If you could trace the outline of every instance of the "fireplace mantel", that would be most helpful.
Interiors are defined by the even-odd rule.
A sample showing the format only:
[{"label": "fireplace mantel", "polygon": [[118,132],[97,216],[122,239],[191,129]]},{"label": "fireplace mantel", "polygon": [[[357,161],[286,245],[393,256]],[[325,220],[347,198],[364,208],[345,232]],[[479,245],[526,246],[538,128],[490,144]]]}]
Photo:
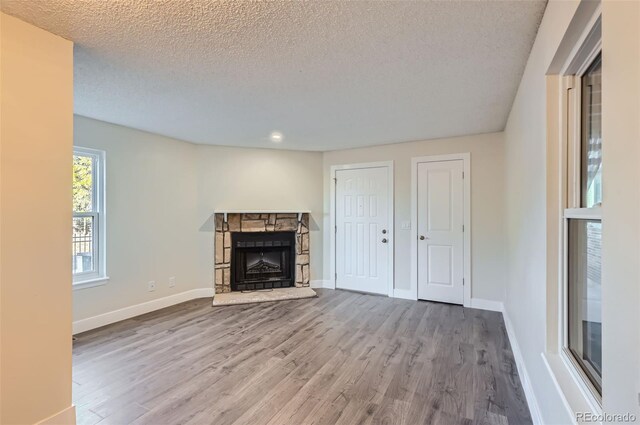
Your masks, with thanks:
[{"label": "fireplace mantel", "polygon": [[311,210],[300,210],[296,209],[284,210],[257,210],[227,209],[220,210],[214,210],[214,213],[255,213],[284,213],[282,214],[290,213],[288,214],[295,213],[311,213]]},{"label": "fireplace mantel", "polygon": [[310,278],[310,253],[309,232],[310,212],[297,210],[214,210],[215,222],[215,238],[214,253],[215,275],[214,279],[216,293],[222,293],[231,291],[230,283],[231,279],[231,246],[232,234],[250,232],[254,233],[285,232],[295,232],[295,287],[309,286]]},{"label": "fireplace mantel", "polygon": [[291,214],[298,214],[298,221],[302,221],[302,214],[309,214],[312,212],[309,210],[235,210],[229,209],[231,210],[214,210],[214,214],[223,214],[224,222],[228,222],[228,214]]}]

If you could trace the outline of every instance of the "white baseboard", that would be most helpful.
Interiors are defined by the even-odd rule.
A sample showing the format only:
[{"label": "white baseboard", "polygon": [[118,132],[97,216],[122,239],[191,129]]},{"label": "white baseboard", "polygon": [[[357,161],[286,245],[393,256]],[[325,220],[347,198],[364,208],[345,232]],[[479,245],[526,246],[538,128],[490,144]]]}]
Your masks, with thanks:
[{"label": "white baseboard", "polygon": [[75,406],[71,405],[63,410],[41,421],[37,422],[37,425],[76,425],[76,417]]},{"label": "white baseboard", "polygon": [[73,334],[80,333],[110,324],[154,311],[197,298],[205,298],[214,296],[214,288],[199,288],[142,303],[116,310],[110,312],[73,322]]},{"label": "white baseboard", "polygon": [[498,301],[484,299],[478,298],[471,298],[471,303],[470,308],[474,308],[479,309],[491,311],[502,312],[504,311],[504,307],[502,302]]},{"label": "white baseboard", "polygon": [[542,425],[543,423],[540,407],[537,400],[524,362],[524,359],[520,350],[513,326],[505,309],[503,308],[502,312],[508,337],[520,379],[527,401],[534,425]]},{"label": "white baseboard", "polygon": [[407,289],[401,289],[395,288],[393,293],[393,297],[395,298],[411,300],[417,300],[417,294],[415,290]]},{"label": "white baseboard", "polygon": [[333,289],[330,284],[330,281],[326,280],[311,280],[310,283],[310,287],[313,288],[324,288]]}]

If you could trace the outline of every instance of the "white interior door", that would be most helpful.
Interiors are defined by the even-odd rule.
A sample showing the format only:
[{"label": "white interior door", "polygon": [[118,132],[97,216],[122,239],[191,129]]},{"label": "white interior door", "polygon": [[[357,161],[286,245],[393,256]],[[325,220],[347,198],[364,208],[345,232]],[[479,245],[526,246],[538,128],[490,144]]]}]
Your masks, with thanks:
[{"label": "white interior door", "polygon": [[390,248],[389,215],[389,167],[382,167],[340,170],[336,171],[336,230],[336,287],[344,289],[381,294],[388,294],[388,276]]},{"label": "white interior door", "polygon": [[463,278],[464,274],[464,238],[463,233],[464,217],[463,160],[453,160],[451,161],[429,162],[419,163],[417,167],[417,214],[418,248],[417,252],[418,264],[418,298],[422,299],[459,304],[463,304],[464,298]]}]

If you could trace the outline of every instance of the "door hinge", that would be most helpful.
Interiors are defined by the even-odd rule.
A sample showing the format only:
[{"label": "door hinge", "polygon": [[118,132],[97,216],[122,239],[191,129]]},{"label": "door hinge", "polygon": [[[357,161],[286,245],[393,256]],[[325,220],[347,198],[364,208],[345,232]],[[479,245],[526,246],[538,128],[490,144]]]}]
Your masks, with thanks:
[{"label": "door hinge", "polygon": [[463,277],[462,282],[463,287],[465,284],[465,280]]},{"label": "door hinge", "polygon": [[466,178],[465,177],[465,174],[463,170],[462,175],[462,179]]},{"label": "door hinge", "polygon": [[465,228],[463,224],[462,226],[462,232],[466,231],[465,230]]},{"label": "door hinge", "polygon": [[337,224],[334,228],[335,233],[337,234]]}]

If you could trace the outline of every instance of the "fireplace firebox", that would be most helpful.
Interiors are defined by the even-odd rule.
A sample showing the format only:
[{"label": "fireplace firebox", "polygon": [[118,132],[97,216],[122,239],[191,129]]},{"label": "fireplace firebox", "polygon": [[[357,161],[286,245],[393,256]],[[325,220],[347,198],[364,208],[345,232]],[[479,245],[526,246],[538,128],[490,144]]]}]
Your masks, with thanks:
[{"label": "fireplace firebox", "polygon": [[231,232],[231,277],[230,285],[232,291],[247,291],[295,286],[295,264],[296,232]]}]

